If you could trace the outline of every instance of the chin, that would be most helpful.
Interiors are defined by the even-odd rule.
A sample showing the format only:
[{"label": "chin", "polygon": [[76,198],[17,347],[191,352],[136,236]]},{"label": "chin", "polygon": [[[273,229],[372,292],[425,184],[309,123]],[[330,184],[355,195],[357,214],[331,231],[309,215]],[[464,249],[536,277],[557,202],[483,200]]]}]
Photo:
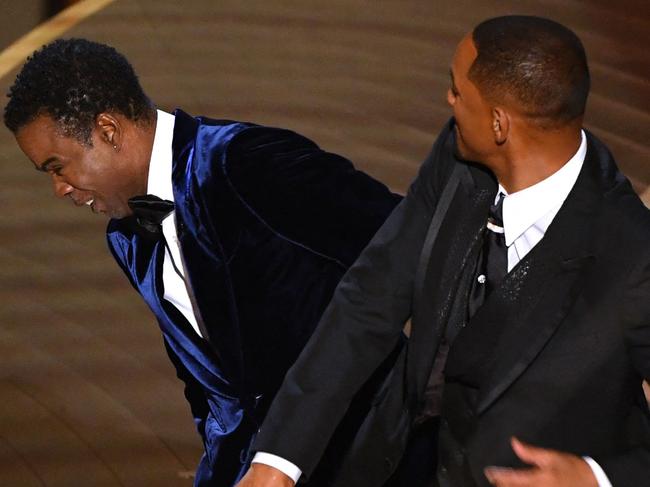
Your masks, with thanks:
[{"label": "chin", "polygon": [[120,219],[125,218],[131,215],[132,214],[130,210],[131,209],[126,210],[122,209],[107,209],[101,212],[105,214],[105,215],[112,219]]}]

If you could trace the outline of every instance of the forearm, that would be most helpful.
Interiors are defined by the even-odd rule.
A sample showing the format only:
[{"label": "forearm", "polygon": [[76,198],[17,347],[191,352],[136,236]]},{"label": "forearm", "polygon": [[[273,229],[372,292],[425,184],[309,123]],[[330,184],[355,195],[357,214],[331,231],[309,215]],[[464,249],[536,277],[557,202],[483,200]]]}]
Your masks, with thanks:
[{"label": "forearm", "polygon": [[[429,159],[409,192],[342,280],[314,335],[298,360],[289,372],[257,439],[255,449],[271,452],[295,463],[309,475],[355,393],[384,359],[390,354],[400,339],[402,329],[411,312],[413,282],[423,241],[436,203],[435,182],[431,175],[435,159]],[[305,422],[304,417],[316,417],[314,421]]]}]

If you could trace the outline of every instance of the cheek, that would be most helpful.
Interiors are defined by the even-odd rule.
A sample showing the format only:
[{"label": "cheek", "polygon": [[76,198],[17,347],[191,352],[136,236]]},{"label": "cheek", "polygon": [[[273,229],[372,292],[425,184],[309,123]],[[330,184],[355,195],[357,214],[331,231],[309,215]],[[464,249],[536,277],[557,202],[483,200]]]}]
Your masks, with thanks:
[{"label": "cheek", "polygon": [[73,170],[69,170],[63,175],[68,183],[80,190],[93,190],[92,177],[82,168],[77,167]]},{"label": "cheek", "polygon": [[113,178],[111,176],[105,169],[106,165],[102,164],[100,160],[95,157],[87,157],[77,163],[74,175],[77,183],[81,188],[100,192],[102,187],[110,183]]}]

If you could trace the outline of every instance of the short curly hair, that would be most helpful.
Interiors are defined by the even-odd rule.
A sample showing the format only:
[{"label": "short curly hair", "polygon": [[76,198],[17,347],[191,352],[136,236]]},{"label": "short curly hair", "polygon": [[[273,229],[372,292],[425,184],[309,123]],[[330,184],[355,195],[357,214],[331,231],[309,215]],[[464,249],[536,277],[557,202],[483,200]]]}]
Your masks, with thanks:
[{"label": "short curly hair", "polygon": [[91,145],[92,126],[98,114],[105,112],[119,113],[134,121],[152,121],[155,113],[154,106],[144,92],[132,67],[125,57],[109,46],[84,39],[72,38],[53,42],[42,47],[28,58],[7,95],[10,100],[4,109],[4,123],[14,134],[22,127],[41,115],[52,116],[64,135],[73,137],[83,144]]}]

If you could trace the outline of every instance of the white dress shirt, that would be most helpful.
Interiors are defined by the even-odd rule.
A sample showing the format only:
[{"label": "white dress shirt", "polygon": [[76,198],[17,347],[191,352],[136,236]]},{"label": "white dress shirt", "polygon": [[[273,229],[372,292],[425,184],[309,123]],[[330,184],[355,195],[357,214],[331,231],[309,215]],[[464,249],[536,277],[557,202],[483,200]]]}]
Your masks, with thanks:
[{"label": "white dress shirt", "polygon": [[[185,274],[175,222],[175,210],[162,221],[162,233],[167,244],[163,264],[163,277],[164,299],[173,304],[185,317],[199,336],[201,334],[186,285]],[[147,189],[148,193],[173,202],[174,198],[172,182],[172,143],[175,120],[173,115],[157,109],[157,120],[151,157],[148,174]],[[175,267],[180,273],[176,272]]]},{"label": "white dress shirt", "polygon": [[[184,265],[181,256],[179,240],[176,231],[175,212],[171,212],[162,222],[162,233],[167,244],[163,264],[163,276],[164,298],[175,306],[189,322],[198,335],[202,337],[186,286]],[[172,182],[172,162],[173,158],[172,145],[175,117],[166,112],[157,109],[157,120],[151,157],[148,174],[147,193],[173,202],[174,198]],[[262,453],[257,453],[255,459],[259,461],[269,457],[275,457],[275,463],[270,463],[293,478],[296,483],[302,472],[291,463],[279,457]],[[180,273],[176,272],[175,267]]]},{"label": "white dress shirt", "polygon": [[557,171],[545,179],[529,187],[509,195],[500,184],[497,194],[501,193],[506,196],[503,203],[503,225],[506,245],[508,249],[508,272],[540,242],[576,182],[584,161],[586,153],[586,140],[584,132],[581,132],[581,143],[576,154]]},{"label": "white dress shirt", "polygon": [[[539,243],[575,184],[586,157],[586,135],[581,131],[581,143],[575,155],[552,175],[534,185],[509,195],[500,184],[495,200],[496,204],[500,192],[505,196],[503,203],[503,227],[506,245],[508,249],[508,271],[512,270],[519,261]],[[258,452],[252,462],[267,464],[280,470],[296,482],[301,474],[301,469],[284,459],[264,452]],[[602,469],[591,457],[583,457],[591,468],[598,482],[599,487],[613,487]]]}]

